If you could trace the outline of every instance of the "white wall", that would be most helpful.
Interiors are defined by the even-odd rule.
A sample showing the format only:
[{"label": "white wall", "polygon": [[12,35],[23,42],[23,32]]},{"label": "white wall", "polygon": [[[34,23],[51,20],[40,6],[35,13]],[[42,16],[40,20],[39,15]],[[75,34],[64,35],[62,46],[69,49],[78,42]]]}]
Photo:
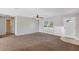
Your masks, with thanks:
[{"label": "white wall", "polygon": [[[64,35],[69,37],[73,37],[73,39],[76,35],[76,16],[72,16],[70,17],[65,17],[64,20],[64,24],[65,34]],[[69,22],[67,22],[67,20],[72,20]]]},{"label": "white wall", "polygon": [[[67,14],[69,15],[58,16],[60,17],[49,18],[41,20],[40,19],[39,26],[39,32],[44,32],[45,33],[57,35],[61,36],[74,37],[78,37],[79,39],[79,14]],[[73,32],[70,32],[73,30],[69,27],[70,28],[65,28],[64,25],[64,21],[66,18],[67,17],[75,17],[75,27],[72,29],[74,29],[74,34],[75,32],[74,36],[69,35],[72,34],[73,34]],[[50,28],[45,28],[43,27],[44,23],[44,21],[48,21],[46,20],[51,21],[53,21],[54,25],[54,27]],[[71,33],[67,35],[66,34],[66,33]],[[68,30],[69,30],[69,32],[65,31]],[[73,25],[72,24],[72,26],[73,26]]]},{"label": "white wall", "polygon": [[76,37],[79,38],[79,15],[77,15],[76,20]]},{"label": "white wall", "polygon": [[[79,38],[79,13],[75,13],[75,14],[69,14],[64,16],[65,18],[64,18],[64,21],[66,18],[75,17],[75,21],[74,22],[76,23],[70,27],[68,28],[65,28],[65,30],[69,30],[70,32],[68,32],[73,34],[73,32],[71,32],[73,30],[70,28],[75,25],[75,28],[73,28],[75,34],[74,34],[74,36],[72,36],[72,38]],[[69,36],[70,37],[70,35],[69,34],[67,36]],[[73,21],[73,19],[72,20]],[[66,34],[66,33],[65,34]],[[65,36],[66,36],[66,35]]]},{"label": "white wall", "polygon": [[[65,36],[65,31],[66,29],[64,28],[64,20],[65,20],[65,17],[73,17],[73,16],[76,17],[76,20],[75,21],[77,22],[75,24],[76,24],[75,32],[76,31],[76,37],[79,37],[79,16],[77,14],[72,14],[72,15],[65,15],[65,16],[54,17],[54,18],[44,18],[44,19],[42,19],[39,21],[39,23],[38,23],[38,21],[35,20],[34,18],[27,18],[27,17],[23,17],[22,16],[20,17],[20,16],[16,17],[16,20],[15,20],[15,33],[16,35],[30,34],[30,33],[34,33],[34,32],[44,32],[44,33],[53,34],[53,35]],[[53,21],[54,24],[54,27],[51,28],[45,28],[43,27],[44,26],[44,21]],[[39,25],[38,24],[39,24]],[[39,27],[39,28],[38,28]],[[69,28],[68,29],[69,29]]]},{"label": "white wall", "polygon": [[[50,34],[59,35],[63,35],[64,27],[63,28],[64,24],[63,21],[63,17],[60,16],[60,17],[47,18],[45,18],[39,21],[39,32],[49,33]],[[45,28],[44,25],[44,21],[52,21],[54,26],[51,28]]]},{"label": "white wall", "polygon": [[6,27],[5,24],[6,26],[5,19],[6,18],[1,17],[0,20],[0,35],[2,35],[6,34]]},{"label": "white wall", "polygon": [[15,33],[15,19],[12,19],[11,18],[12,22],[11,26],[12,24],[11,28],[12,26],[11,32],[14,33]]},{"label": "white wall", "polygon": [[15,21],[15,25],[16,23],[15,28],[16,28],[15,31],[15,35],[21,35],[28,34],[36,32],[38,32],[38,27],[37,29],[38,25],[37,27],[38,24],[36,20],[32,18],[23,17],[21,16],[17,16],[16,20]]}]

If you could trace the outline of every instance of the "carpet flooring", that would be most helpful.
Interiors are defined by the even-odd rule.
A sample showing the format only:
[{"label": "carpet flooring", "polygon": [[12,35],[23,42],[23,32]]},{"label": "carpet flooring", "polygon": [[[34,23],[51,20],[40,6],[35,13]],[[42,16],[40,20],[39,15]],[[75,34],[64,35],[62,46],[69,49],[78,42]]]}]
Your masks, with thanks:
[{"label": "carpet flooring", "polygon": [[58,36],[48,34],[42,33],[34,33],[32,34],[26,35],[16,36],[12,36],[1,38],[0,39],[0,51],[79,51],[79,45],[76,45],[65,42],[59,39],[61,38]]}]

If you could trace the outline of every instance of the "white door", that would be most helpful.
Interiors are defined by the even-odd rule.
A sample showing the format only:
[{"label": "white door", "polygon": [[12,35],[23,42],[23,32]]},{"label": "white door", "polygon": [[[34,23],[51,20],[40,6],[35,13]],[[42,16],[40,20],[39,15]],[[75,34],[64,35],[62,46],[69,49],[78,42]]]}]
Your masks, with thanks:
[{"label": "white door", "polygon": [[75,37],[75,19],[77,18],[73,17],[67,17],[69,18],[65,18],[64,24],[65,34],[66,36],[71,37]]}]

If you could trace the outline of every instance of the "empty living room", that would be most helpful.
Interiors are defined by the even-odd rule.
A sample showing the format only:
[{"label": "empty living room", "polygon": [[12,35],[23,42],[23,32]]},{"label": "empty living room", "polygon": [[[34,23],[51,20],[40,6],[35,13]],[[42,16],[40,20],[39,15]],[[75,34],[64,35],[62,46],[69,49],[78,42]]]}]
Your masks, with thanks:
[{"label": "empty living room", "polygon": [[0,51],[79,51],[79,8],[0,8]]}]

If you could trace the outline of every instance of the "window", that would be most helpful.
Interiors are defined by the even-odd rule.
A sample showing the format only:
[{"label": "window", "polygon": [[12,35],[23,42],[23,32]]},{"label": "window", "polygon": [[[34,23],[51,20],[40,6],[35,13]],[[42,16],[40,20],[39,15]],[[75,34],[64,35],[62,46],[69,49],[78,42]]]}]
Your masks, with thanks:
[{"label": "window", "polygon": [[44,27],[53,27],[53,21],[44,21]]}]

